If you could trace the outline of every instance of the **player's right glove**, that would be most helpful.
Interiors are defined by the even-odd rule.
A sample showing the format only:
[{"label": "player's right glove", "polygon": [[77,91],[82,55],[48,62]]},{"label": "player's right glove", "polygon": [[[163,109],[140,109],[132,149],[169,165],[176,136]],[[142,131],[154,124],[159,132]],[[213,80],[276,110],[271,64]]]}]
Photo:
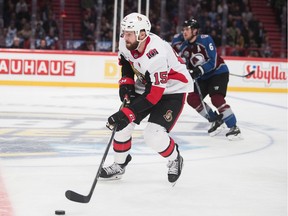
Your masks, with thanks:
[{"label": "player's right glove", "polygon": [[130,101],[134,99],[136,95],[135,90],[135,86],[134,88],[135,81],[132,79],[128,77],[122,77],[119,81],[119,94],[121,101],[123,101],[125,97],[128,101]]},{"label": "player's right glove", "polygon": [[106,127],[110,129],[112,131],[117,123],[117,131],[121,130],[126,127],[129,123],[133,122],[136,118],[135,114],[134,113],[130,108],[124,107],[119,111],[115,113],[108,118],[108,122],[106,123]]},{"label": "player's right glove", "polygon": [[204,74],[204,71],[202,67],[201,66],[197,66],[193,68],[194,69],[189,70],[190,74],[193,79],[197,79]]}]

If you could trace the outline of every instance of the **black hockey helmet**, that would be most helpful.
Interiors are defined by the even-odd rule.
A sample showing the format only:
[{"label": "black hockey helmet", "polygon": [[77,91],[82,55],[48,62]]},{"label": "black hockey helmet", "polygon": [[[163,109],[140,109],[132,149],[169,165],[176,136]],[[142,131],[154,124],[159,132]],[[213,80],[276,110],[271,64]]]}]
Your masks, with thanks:
[{"label": "black hockey helmet", "polygon": [[192,19],[184,21],[183,27],[189,27],[195,29],[199,29],[200,28],[199,24],[196,19],[192,18]]}]

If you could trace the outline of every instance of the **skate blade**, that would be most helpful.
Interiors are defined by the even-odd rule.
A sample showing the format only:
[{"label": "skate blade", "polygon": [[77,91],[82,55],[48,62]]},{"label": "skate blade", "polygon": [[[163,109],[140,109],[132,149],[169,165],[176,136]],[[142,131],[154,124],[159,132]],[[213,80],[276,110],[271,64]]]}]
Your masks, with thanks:
[{"label": "skate blade", "polygon": [[233,135],[227,136],[228,140],[231,141],[242,140],[243,139],[241,135],[242,134],[236,134],[238,135]]},{"label": "skate blade", "polygon": [[105,178],[101,177],[99,179],[102,181],[111,181],[118,180],[122,179],[122,175],[116,175],[109,178]]},{"label": "skate blade", "polygon": [[209,134],[210,138],[211,137],[215,136],[222,132],[225,128],[225,125],[223,124],[220,126],[214,131],[210,133]]}]

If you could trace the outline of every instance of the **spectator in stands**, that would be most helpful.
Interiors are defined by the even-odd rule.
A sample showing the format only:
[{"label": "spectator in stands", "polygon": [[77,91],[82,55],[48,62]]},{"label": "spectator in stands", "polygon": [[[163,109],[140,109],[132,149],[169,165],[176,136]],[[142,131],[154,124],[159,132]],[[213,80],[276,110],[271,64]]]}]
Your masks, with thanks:
[{"label": "spectator in stands", "polygon": [[39,2],[41,2],[40,5],[41,3],[40,8],[40,14],[41,20],[45,21],[48,20],[49,14],[49,13],[53,13],[52,10],[53,12],[52,8],[52,4],[51,0],[46,0],[42,1]]},{"label": "spectator in stands", "polygon": [[214,42],[216,46],[216,47],[220,47],[221,45],[221,35],[217,34],[216,30],[214,28],[211,32],[211,36],[214,41]]},{"label": "spectator in stands", "polygon": [[89,51],[95,51],[95,46],[96,48],[95,43],[95,41],[90,39],[86,40],[85,41],[85,42],[81,44],[78,48],[78,50]]},{"label": "spectator in stands", "polygon": [[18,32],[18,36],[23,40],[23,48],[28,49],[30,48],[30,40],[32,36],[32,31],[30,23],[26,22],[22,30]]},{"label": "spectator in stands", "polygon": [[93,40],[95,39],[95,25],[92,21],[90,24],[89,22],[88,30],[87,28],[83,34],[84,39]]},{"label": "spectator in stands", "polygon": [[254,39],[250,39],[250,45],[249,52],[248,56],[251,57],[260,57],[261,55],[257,44]]},{"label": "spectator in stands", "polygon": [[208,13],[208,15],[210,19],[211,23],[211,27],[215,28],[213,27],[215,26],[217,22],[217,18],[219,15],[217,14],[217,10],[215,0],[211,1],[215,3],[211,5],[211,9]]},{"label": "spectator in stands", "polygon": [[264,23],[260,22],[258,24],[258,28],[259,29],[255,30],[255,39],[258,46],[258,47],[262,47],[261,46],[264,42],[265,34],[266,36],[266,31],[264,29],[263,24]]},{"label": "spectator in stands", "polygon": [[42,26],[43,25],[43,21],[41,17],[41,13],[42,12],[38,11],[36,13],[35,23],[36,25],[39,24]]},{"label": "spectator in stands", "polygon": [[259,21],[254,17],[256,16],[252,16],[251,20],[248,22],[249,29],[252,31],[253,31],[255,39],[254,37],[255,40],[256,38],[257,33],[258,35],[259,27]]},{"label": "spectator in stands", "polygon": [[244,39],[244,47],[247,48],[249,47],[249,42],[250,44],[249,39],[249,31],[250,31],[249,29],[248,22],[244,21],[243,24],[243,26],[241,30],[242,35]]},{"label": "spectator in stands", "polygon": [[16,4],[16,14],[21,13],[19,12],[24,12],[28,13],[28,5],[25,0],[19,0]]},{"label": "spectator in stands", "polygon": [[30,22],[31,18],[31,17],[30,13],[31,14],[27,9],[25,6],[20,6],[19,10],[20,11],[16,12],[16,19],[21,22],[24,18],[27,22]]},{"label": "spectator in stands", "polygon": [[262,44],[262,47],[261,47],[263,51],[262,52],[262,57],[269,58],[269,57],[273,57],[273,54],[271,46],[270,47],[269,43]]},{"label": "spectator in stands", "polygon": [[230,6],[229,12],[231,17],[232,17],[235,26],[239,28],[243,27],[242,26],[242,14],[240,8],[239,3],[235,2],[232,1],[231,5]]},{"label": "spectator in stands", "polygon": [[242,18],[243,22],[249,22],[252,18],[253,15],[249,6],[250,5],[246,5],[245,10],[246,11],[242,12]]},{"label": "spectator in stands", "polygon": [[46,50],[50,48],[49,47],[48,48],[47,43],[45,39],[43,38],[44,39],[40,39],[39,44],[39,46],[37,46],[37,50],[38,49]]},{"label": "spectator in stands", "polygon": [[213,28],[213,30],[214,28],[216,32],[219,37],[222,37],[222,17],[221,19],[220,15],[215,19],[217,19],[216,24]]},{"label": "spectator in stands", "polygon": [[213,29],[211,23],[212,25],[210,18],[208,18],[205,22],[205,24],[203,30],[204,35],[205,34],[209,34],[210,35]]},{"label": "spectator in stands", "polygon": [[90,30],[90,23],[93,23],[93,20],[91,18],[91,14],[87,11],[85,11],[83,15],[83,18],[81,22],[81,29],[83,38],[85,38],[88,30],[89,32]]},{"label": "spectator in stands", "polygon": [[235,45],[232,52],[231,53],[232,56],[243,56],[245,55],[244,48],[244,37],[242,36],[240,28],[236,28],[236,30]]},{"label": "spectator in stands", "polygon": [[13,48],[18,49],[22,49],[23,47],[22,43],[19,37],[15,36],[17,37],[14,37],[12,46],[9,48],[12,48],[15,49]]},{"label": "spectator in stands", "polygon": [[102,17],[101,20],[101,37],[100,35],[101,41],[105,41],[112,40],[112,38],[109,38],[109,31],[111,31],[112,27],[110,23],[109,24],[109,20],[105,17]]},{"label": "spectator in stands", "polygon": [[49,30],[48,35],[46,35],[45,39],[47,43],[48,48],[49,47],[53,45],[54,43],[57,48],[58,39],[59,39],[57,35],[55,35],[55,31],[56,32],[52,26]]},{"label": "spectator in stands", "polygon": [[17,36],[17,29],[15,25],[15,21],[13,19],[10,23],[10,25],[8,27],[6,35],[5,42],[6,47],[11,47],[13,43],[14,38]]},{"label": "spectator in stands", "polygon": [[57,23],[55,19],[54,20],[54,15],[52,11],[49,11],[48,15],[48,19],[43,22],[43,27],[45,31],[46,35],[52,34],[51,33],[51,31],[55,31],[53,33],[53,36],[57,36],[58,38],[59,31]]},{"label": "spectator in stands", "polygon": [[38,39],[45,38],[46,34],[44,29],[41,24],[41,23],[38,22],[36,25],[35,34],[35,39]]}]

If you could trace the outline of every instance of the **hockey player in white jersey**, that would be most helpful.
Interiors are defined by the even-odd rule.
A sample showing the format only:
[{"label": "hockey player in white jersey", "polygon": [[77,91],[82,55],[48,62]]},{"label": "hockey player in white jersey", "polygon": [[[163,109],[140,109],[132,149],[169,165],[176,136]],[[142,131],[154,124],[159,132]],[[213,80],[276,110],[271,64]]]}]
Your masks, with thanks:
[{"label": "hockey player in white jersey", "polygon": [[129,105],[112,115],[108,118],[107,127],[112,130],[117,123],[117,131],[115,134],[113,143],[114,157],[114,163],[107,167],[102,168],[100,177],[104,178],[115,179],[121,178],[125,171],[125,168],[132,158],[129,152],[132,146],[132,133],[135,126],[148,116],[148,123],[144,130],[143,134],[145,143],[153,149],[168,161],[168,181],[174,184],[181,174],[183,164],[183,160],[177,145],[174,140],[169,134],[175,124],[181,113],[186,99],[186,93],[193,91],[193,82],[184,62],[175,52],[168,43],[156,35],[150,32],[151,26],[149,19],[144,15],[137,13],[132,13],[123,18],[121,25],[121,34],[119,44],[119,63],[121,66],[122,77],[119,82],[119,93],[121,100],[128,96],[130,101]]}]

